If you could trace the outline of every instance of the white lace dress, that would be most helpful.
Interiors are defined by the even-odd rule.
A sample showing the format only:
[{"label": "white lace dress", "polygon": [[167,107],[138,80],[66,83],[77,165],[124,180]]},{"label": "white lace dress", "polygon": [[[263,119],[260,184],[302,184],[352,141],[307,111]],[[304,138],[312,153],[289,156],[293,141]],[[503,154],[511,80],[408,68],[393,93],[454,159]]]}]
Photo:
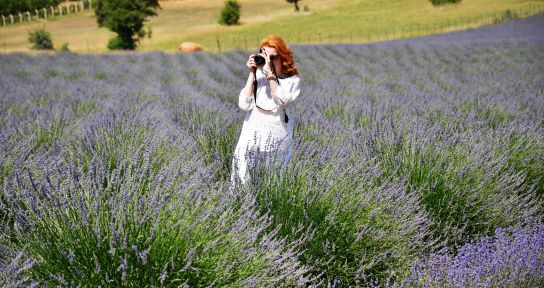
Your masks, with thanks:
[{"label": "white lace dress", "polygon": [[[241,132],[234,154],[232,162],[232,168],[231,181],[233,185],[237,176],[242,184],[249,180],[249,165],[251,156],[254,151],[265,152],[280,152],[277,155],[283,156],[284,160],[287,160],[291,153],[293,128],[294,110],[293,102],[300,94],[300,78],[295,75],[285,78],[279,78],[279,84],[275,95],[271,95],[271,89],[261,69],[257,69],[256,73],[257,79],[257,106],[266,110],[259,109],[255,104],[254,97],[247,97],[242,89],[239,95],[238,107],[247,112],[243,124]],[[285,114],[288,120],[286,124]]]}]

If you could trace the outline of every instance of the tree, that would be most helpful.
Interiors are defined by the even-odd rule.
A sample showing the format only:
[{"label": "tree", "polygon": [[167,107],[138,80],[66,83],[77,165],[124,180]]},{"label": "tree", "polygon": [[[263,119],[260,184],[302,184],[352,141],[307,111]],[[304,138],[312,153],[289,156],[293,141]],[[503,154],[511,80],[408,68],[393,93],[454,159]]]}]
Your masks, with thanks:
[{"label": "tree", "polygon": [[219,24],[226,25],[235,25],[239,23],[241,5],[235,0],[227,0],[226,2],[225,0],[225,5],[221,12],[218,22]]},{"label": "tree", "polygon": [[99,27],[105,27],[118,34],[108,42],[108,48],[113,49],[134,50],[139,42],[145,35],[144,25],[143,24],[148,16],[157,15],[155,11],[157,8],[162,9],[159,4],[158,0],[141,0],[137,1],[129,0],[99,0],[92,2]]},{"label": "tree", "polygon": [[295,7],[295,11],[297,12],[300,11],[298,4],[298,2],[302,1],[300,0],[285,0],[289,3],[293,3]]},{"label": "tree", "polygon": [[52,6],[54,7],[59,5],[63,0],[24,0],[26,1],[18,0],[0,0],[0,15],[16,14],[28,11],[34,11],[34,9],[39,9]]}]

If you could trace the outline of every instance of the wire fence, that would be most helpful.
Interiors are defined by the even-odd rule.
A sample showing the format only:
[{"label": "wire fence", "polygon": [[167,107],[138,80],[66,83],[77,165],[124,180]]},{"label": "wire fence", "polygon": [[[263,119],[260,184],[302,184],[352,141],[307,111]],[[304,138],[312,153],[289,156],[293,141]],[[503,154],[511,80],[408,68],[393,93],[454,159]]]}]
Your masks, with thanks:
[{"label": "wire fence", "polygon": [[60,5],[55,7],[51,6],[38,9],[34,9],[34,11],[28,11],[15,14],[4,15],[0,15],[2,20],[2,27],[16,24],[26,22],[30,22],[33,20],[42,19],[46,19],[57,16],[64,16],[73,14],[88,9],[92,9],[92,1],[88,0],[83,1],[75,1],[65,2]]},{"label": "wire fence", "polygon": [[[287,42],[291,44],[312,44],[335,43],[363,43],[419,36],[440,33],[503,23],[539,14],[544,12],[544,3],[532,3],[525,6],[514,9],[508,9],[492,13],[481,14],[477,16],[457,18],[453,20],[440,20],[431,24],[425,24],[417,23],[399,27],[391,26],[386,28],[378,27],[373,30],[352,30],[348,32],[330,32],[324,33],[317,31],[309,33],[293,33],[281,34],[282,38]],[[267,35],[257,35],[255,36],[225,36],[216,38],[216,46],[211,49],[212,51],[219,52],[231,49],[257,49],[261,40]]]}]

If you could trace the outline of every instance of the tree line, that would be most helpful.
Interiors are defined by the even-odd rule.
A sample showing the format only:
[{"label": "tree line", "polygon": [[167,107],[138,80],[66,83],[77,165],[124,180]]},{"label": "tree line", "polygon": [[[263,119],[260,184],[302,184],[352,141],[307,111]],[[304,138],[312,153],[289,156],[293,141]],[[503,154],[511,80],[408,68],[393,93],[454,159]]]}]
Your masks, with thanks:
[{"label": "tree line", "polygon": [[21,12],[32,11],[36,9],[40,9],[46,7],[54,6],[58,6],[64,0],[0,0],[0,15],[17,14]]}]

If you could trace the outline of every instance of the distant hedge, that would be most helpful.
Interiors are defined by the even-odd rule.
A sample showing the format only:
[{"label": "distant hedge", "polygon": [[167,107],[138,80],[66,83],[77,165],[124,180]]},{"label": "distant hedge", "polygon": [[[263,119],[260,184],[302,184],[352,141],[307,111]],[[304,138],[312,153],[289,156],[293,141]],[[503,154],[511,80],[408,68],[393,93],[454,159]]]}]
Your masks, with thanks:
[{"label": "distant hedge", "polygon": [[22,12],[30,11],[31,13],[35,9],[45,8],[43,7],[57,6],[64,1],[60,0],[27,0],[23,1],[19,0],[0,0],[0,15],[16,14]]},{"label": "distant hedge", "polygon": [[463,0],[430,0],[430,1],[434,6],[450,3],[459,3]]}]

